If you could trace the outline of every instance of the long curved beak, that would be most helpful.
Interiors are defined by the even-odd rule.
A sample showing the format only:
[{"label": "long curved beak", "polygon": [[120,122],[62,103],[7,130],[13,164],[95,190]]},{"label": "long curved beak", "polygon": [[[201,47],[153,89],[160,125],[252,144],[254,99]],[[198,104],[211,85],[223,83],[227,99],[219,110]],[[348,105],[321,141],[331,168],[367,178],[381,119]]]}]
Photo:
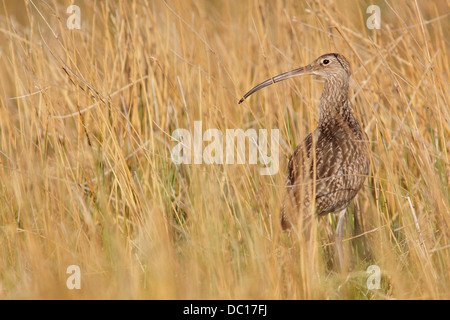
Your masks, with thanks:
[{"label": "long curved beak", "polygon": [[240,99],[239,104],[243,102],[246,98],[255,92],[274,83],[278,82],[294,77],[304,74],[308,74],[309,72],[309,66],[305,67],[301,67],[297,69],[278,75],[259,84],[246,93],[243,98]]}]

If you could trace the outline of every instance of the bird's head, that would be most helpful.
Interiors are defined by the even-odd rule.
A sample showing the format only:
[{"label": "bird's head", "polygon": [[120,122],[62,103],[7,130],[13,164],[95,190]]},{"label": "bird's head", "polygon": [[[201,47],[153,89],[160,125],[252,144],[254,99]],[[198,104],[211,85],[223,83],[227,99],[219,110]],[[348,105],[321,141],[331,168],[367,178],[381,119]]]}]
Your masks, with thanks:
[{"label": "bird's head", "polygon": [[343,78],[347,81],[351,74],[350,64],[346,58],[342,55],[337,53],[329,53],[321,56],[314,60],[311,64],[279,75],[265,81],[256,86],[244,95],[244,97],[238,103],[242,103],[248,96],[261,89],[274,83],[305,74],[315,75],[323,78],[326,80],[335,77]]},{"label": "bird's head", "polygon": [[350,77],[351,72],[350,65],[347,59],[343,56],[337,53],[330,53],[321,56],[315,60],[308,66],[304,67],[304,69],[309,71],[304,73],[314,74],[321,77],[325,79],[334,76],[339,76]]}]

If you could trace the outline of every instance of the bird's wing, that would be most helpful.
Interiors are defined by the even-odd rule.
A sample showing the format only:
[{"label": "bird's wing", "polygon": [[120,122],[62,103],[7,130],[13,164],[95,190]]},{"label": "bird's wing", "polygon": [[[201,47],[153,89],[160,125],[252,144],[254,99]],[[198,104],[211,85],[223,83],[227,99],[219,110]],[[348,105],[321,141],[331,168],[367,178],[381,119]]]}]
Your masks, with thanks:
[{"label": "bird's wing", "polygon": [[[326,132],[320,135],[317,143],[316,150],[316,198],[320,198],[322,195],[344,188],[343,181],[342,170],[345,163],[351,155],[345,151],[349,149],[345,139],[340,139],[340,134],[335,132],[331,135],[327,136]],[[313,164],[310,171],[312,177],[314,170]]]},{"label": "bird's wing", "polygon": [[[309,195],[313,193],[312,187],[315,175],[315,193],[316,205],[319,214],[333,209],[331,204],[336,203],[334,198],[336,194],[346,188],[344,174],[345,170],[344,165],[352,154],[344,151],[350,148],[345,141],[345,139],[341,139],[339,132],[334,132],[329,135],[315,131],[314,134],[309,134],[302,143],[295,150],[289,162],[286,183],[291,195],[295,197],[297,204],[301,204],[304,207],[309,207],[310,201]],[[312,154],[313,147],[317,152]]]}]

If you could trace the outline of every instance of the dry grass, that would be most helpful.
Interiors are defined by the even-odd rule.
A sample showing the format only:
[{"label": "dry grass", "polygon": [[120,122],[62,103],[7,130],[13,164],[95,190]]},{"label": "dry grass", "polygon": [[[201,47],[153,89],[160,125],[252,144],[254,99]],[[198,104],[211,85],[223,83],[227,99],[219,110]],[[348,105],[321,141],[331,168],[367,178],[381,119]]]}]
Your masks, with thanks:
[{"label": "dry grass", "polygon": [[[0,18],[0,298],[112,298],[195,299],[199,298],[298,299],[437,299],[450,298],[450,207],[449,176],[450,122],[448,74],[449,5],[447,1],[374,1],[381,9],[381,30],[366,29],[368,1],[139,1],[77,1],[81,8],[81,30],[69,30],[66,26],[68,1],[37,0],[21,3],[2,0]],[[364,188],[348,211],[359,220],[359,230],[351,218],[346,228],[348,250],[353,258],[351,274],[336,272],[330,254],[334,219],[330,216],[319,221],[315,255],[311,258],[296,240],[280,232],[279,215],[287,160],[293,149],[317,124],[317,103],[323,86],[311,77],[291,80],[263,90],[241,105],[236,104],[241,95],[261,80],[306,64],[325,52],[341,52],[353,65],[351,96],[354,111],[371,140],[372,156],[370,175]],[[258,175],[258,165],[175,165],[171,160],[171,132],[178,128],[191,129],[195,120],[201,120],[204,128],[280,129],[280,172],[272,177]],[[82,270],[82,290],[66,289],[66,267],[76,263]],[[381,290],[366,289],[367,266],[377,264],[382,271]]]}]

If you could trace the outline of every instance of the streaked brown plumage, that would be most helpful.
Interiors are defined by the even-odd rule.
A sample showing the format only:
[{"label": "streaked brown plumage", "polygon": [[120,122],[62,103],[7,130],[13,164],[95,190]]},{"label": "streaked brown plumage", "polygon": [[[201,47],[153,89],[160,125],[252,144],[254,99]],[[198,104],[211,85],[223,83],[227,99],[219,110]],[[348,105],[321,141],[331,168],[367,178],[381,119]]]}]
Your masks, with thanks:
[{"label": "streaked brown plumage", "polygon": [[[345,57],[336,53],[329,53],[321,56],[307,66],[274,77],[258,85],[248,92],[240,102],[256,91],[273,83],[303,74],[311,74],[319,76],[325,79],[324,89],[319,103],[319,122],[317,127],[295,150],[289,161],[286,182],[287,193],[283,203],[281,219],[283,229],[291,229],[299,219],[311,215],[312,194],[314,193],[315,211],[317,215],[324,215],[328,213],[341,212],[336,234],[338,240],[342,240],[342,233],[344,214],[346,209],[362,187],[369,170],[369,159],[366,135],[353,115],[348,101],[349,83],[351,72],[349,63]],[[315,154],[311,153],[314,147]]]}]

